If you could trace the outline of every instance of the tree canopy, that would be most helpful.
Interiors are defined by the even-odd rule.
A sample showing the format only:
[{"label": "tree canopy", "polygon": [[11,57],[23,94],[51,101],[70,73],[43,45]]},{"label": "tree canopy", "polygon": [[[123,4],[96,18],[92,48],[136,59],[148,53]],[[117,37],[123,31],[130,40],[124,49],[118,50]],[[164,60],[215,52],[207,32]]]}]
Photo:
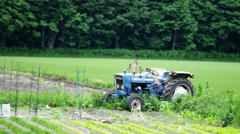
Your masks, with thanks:
[{"label": "tree canopy", "polygon": [[9,47],[21,47],[45,49],[51,49],[60,47],[64,47],[80,49],[107,48],[122,48],[138,50],[141,49],[164,50],[188,50],[211,51],[234,53],[239,53],[240,47],[240,0],[207,0],[203,1],[197,0],[90,0],[6,0],[0,0],[0,46]]}]

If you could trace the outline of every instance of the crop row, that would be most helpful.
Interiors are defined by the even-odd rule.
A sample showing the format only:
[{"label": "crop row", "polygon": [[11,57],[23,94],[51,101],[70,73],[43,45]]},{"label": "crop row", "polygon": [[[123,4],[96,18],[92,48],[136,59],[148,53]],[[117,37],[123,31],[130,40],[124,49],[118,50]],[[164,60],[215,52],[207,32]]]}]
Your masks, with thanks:
[{"label": "crop row", "polygon": [[[30,118],[32,120],[15,117],[10,117],[10,119],[0,119],[0,126],[4,126],[10,130],[15,133],[22,134],[28,134],[32,133],[43,134],[49,134],[53,132],[56,133],[66,134],[70,133],[83,134],[86,130],[90,133],[109,134],[113,133],[126,134],[136,133],[141,134],[146,134],[150,133],[155,134],[174,133],[187,134],[192,133],[205,134],[214,133],[221,134],[240,133],[240,130],[235,128],[229,127],[225,127],[225,128],[209,126],[193,125],[165,125],[155,124],[143,125],[132,123],[125,124],[115,123],[110,124],[94,121],[88,121],[72,120],[65,122],[55,120],[41,119],[36,117]],[[0,134],[11,133],[7,130],[0,130]]]}]

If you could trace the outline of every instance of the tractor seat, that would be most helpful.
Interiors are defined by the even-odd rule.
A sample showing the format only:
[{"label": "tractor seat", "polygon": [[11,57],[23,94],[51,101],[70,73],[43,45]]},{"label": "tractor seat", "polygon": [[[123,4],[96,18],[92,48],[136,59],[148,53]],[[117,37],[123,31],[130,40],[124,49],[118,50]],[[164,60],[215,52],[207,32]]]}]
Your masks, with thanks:
[{"label": "tractor seat", "polygon": [[164,72],[161,78],[158,79],[159,82],[162,82],[167,80],[169,73],[170,72]]}]

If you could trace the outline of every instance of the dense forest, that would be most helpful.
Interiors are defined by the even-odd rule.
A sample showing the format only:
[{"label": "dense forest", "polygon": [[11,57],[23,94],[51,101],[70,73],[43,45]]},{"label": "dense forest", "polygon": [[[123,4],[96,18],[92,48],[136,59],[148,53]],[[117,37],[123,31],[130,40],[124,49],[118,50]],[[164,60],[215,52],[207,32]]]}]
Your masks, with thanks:
[{"label": "dense forest", "polygon": [[119,48],[137,50],[143,49],[154,50],[184,50],[211,51],[231,53],[239,53],[240,47],[240,0],[149,0],[0,0],[0,46],[4,48],[20,47],[44,49],[63,48],[90,49],[97,49],[101,48],[112,49]]}]

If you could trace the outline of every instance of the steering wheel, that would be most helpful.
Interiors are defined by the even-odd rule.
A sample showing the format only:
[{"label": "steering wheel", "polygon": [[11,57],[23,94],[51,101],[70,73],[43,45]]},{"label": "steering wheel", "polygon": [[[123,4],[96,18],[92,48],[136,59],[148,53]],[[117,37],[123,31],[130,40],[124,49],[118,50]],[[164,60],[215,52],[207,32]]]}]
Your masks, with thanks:
[{"label": "steering wheel", "polygon": [[152,75],[159,76],[159,73],[155,71],[148,68],[148,70],[147,68],[148,72],[150,72]]},{"label": "steering wheel", "polygon": [[159,73],[155,71],[151,70],[151,72],[149,72],[156,76],[159,76]]}]

